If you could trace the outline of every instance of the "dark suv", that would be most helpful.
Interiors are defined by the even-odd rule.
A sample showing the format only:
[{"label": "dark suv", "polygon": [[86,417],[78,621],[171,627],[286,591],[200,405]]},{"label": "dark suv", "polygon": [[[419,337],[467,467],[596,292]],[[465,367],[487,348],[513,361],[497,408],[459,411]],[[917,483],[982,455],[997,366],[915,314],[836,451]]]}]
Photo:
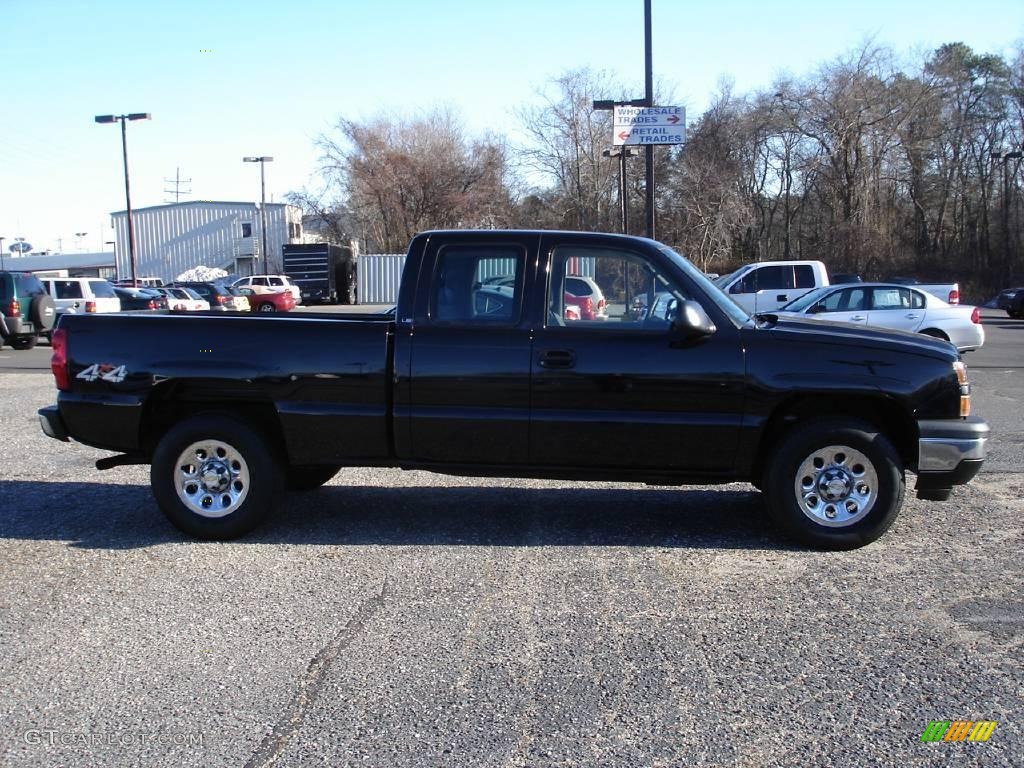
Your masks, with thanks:
[{"label": "dark suv", "polygon": [[170,284],[171,287],[183,287],[192,289],[208,302],[211,310],[224,312],[239,311],[233,295],[230,290],[222,285],[205,282],[177,281]]},{"label": "dark suv", "polygon": [[2,271],[0,275],[0,346],[6,343],[15,349],[30,349],[35,346],[39,336],[49,332],[53,325],[56,317],[53,299],[47,294],[38,278],[29,273]]}]

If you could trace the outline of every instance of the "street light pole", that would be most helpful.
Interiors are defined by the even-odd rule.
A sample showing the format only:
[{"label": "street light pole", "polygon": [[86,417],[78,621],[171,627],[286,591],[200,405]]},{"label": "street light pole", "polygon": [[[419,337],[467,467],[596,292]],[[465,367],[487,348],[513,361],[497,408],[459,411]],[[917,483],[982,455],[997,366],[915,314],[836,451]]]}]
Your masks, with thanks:
[{"label": "street light pole", "polygon": [[260,163],[261,188],[261,220],[262,242],[264,269],[264,275],[268,275],[268,269],[269,255],[267,251],[267,228],[265,192],[265,163],[273,161],[273,157],[269,156],[262,156],[244,157],[242,162],[256,162]]},{"label": "street light pole", "polygon": [[[654,145],[649,143],[646,147],[646,172],[645,176],[646,198],[646,221],[647,237],[654,240],[656,234],[655,225],[655,186],[654,163]],[[644,0],[645,34],[645,99],[647,107],[654,107],[651,9],[651,0]]]},{"label": "street light pole", "polygon": [[628,189],[626,171],[626,157],[636,155],[640,151],[626,145],[603,150],[602,154],[606,157],[617,157],[619,161],[619,182],[620,216],[621,230],[623,234],[628,234]]},{"label": "street light pole", "polygon": [[130,258],[131,282],[133,287],[138,287],[136,269],[136,252],[130,193],[129,173],[126,136],[126,122],[134,120],[151,119],[151,113],[130,113],[119,115],[101,115],[95,117],[95,123],[109,123],[120,122],[121,126],[126,203],[129,252]]},{"label": "street light pole", "polygon": [[0,271],[6,271],[4,264],[4,256],[3,243],[6,238],[0,235]]}]

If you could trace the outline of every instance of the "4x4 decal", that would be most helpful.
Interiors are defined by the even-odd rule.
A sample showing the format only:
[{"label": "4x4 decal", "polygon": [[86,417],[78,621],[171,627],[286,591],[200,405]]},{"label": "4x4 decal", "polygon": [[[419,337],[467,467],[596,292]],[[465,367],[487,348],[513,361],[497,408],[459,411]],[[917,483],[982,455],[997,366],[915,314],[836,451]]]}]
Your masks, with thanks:
[{"label": "4x4 decal", "polygon": [[126,378],[127,374],[126,366],[122,365],[116,366],[109,364],[92,364],[77,374],[76,379],[93,382],[99,379],[113,383],[120,383]]}]

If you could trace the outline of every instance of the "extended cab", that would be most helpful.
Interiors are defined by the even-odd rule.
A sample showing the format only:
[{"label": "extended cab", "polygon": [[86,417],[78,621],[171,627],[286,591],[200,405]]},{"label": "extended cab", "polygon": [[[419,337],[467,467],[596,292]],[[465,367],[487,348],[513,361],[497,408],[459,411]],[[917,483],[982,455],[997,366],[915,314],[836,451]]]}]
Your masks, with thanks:
[{"label": "extended cab", "polygon": [[[902,507],[906,470],[916,473],[918,497],[940,501],[976,474],[984,460],[988,426],[970,413],[970,392],[964,367],[950,344],[928,337],[799,319],[751,318],[676,252],[652,240],[607,234],[530,231],[439,231],[416,235],[409,248],[396,311],[382,315],[222,316],[204,315],[64,316],[54,334],[53,372],[60,391],[57,404],[39,411],[45,433],[118,452],[96,464],[150,463],[153,496],[173,523],[194,536],[221,540],[249,531],[270,511],[279,490],[316,488],[343,466],[396,466],[464,475],[629,481],[671,485],[749,481],[762,490],[772,517],[788,535],[811,546],[848,549],[874,540],[888,528]],[[588,320],[566,311],[566,283],[575,276],[593,280],[603,294],[606,318]]]},{"label": "extended cab", "polygon": [[813,289],[830,285],[826,266],[821,261],[767,261],[745,265],[734,272],[715,279],[716,284],[749,314],[755,314],[773,311]]}]

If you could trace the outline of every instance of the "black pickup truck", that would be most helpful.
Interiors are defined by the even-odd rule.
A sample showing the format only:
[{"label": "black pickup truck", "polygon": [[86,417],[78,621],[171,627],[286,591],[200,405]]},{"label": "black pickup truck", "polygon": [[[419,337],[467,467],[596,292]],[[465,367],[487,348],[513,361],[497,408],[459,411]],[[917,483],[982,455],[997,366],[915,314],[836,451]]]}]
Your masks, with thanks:
[{"label": "black pickup truck", "polygon": [[54,334],[52,368],[59,391],[58,403],[39,412],[45,434],[119,452],[96,463],[101,469],[128,463],[150,463],[154,498],[175,525],[198,538],[225,539],[250,531],[271,509],[279,491],[316,489],[344,466],[395,466],[464,475],[629,481],[672,485],[747,481],[761,489],[773,520],[791,537],[817,548],[851,548],[873,541],[891,525],[903,503],[906,469],[916,473],[918,497],[940,501],[976,474],[984,460],[988,426],[970,415],[970,393],[964,366],[948,342],[907,333],[764,315],[751,318],[680,255],[653,240],[606,234],[533,231],[439,231],[419,234],[411,241],[395,311],[378,315],[305,314],[289,317],[65,315]]}]

